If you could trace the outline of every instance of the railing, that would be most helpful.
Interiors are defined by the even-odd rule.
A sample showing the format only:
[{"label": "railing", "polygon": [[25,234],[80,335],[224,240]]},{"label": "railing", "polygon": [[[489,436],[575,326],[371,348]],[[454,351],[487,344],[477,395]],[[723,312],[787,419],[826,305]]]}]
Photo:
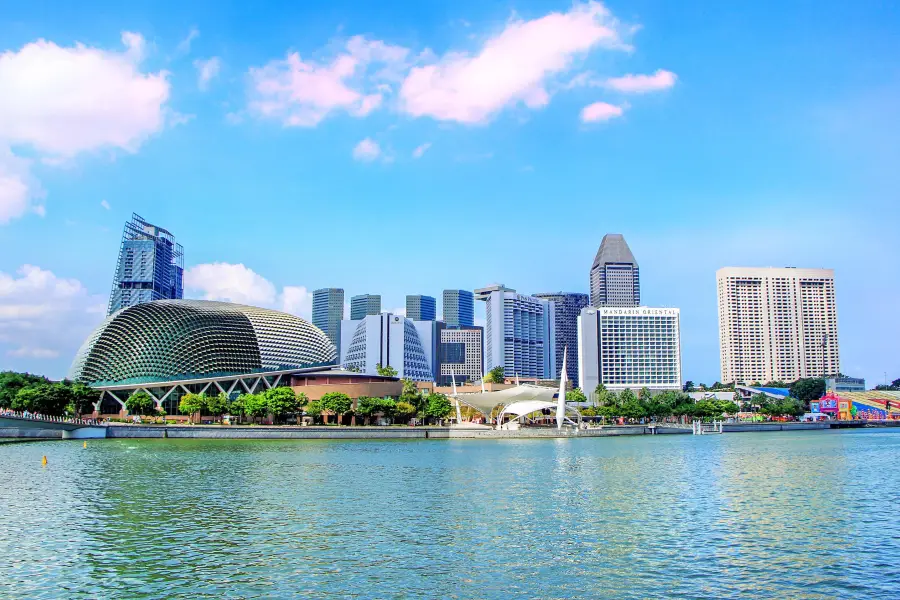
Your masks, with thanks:
[{"label": "railing", "polygon": [[86,419],[66,417],[51,415],[46,415],[39,413],[34,413],[26,411],[0,410],[0,417],[43,422],[91,426],[98,426],[102,424],[94,419]]}]

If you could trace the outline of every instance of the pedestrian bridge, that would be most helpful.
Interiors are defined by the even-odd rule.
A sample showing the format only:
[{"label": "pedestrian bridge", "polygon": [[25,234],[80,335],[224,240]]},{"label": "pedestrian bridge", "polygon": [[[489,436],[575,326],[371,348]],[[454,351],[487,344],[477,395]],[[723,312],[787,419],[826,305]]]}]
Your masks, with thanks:
[{"label": "pedestrian bridge", "polygon": [[7,429],[27,429],[58,430],[62,431],[62,439],[94,439],[107,437],[107,426],[93,423],[79,419],[69,419],[60,417],[44,416],[37,417],[29,415],[25,416],[21,414],[3,413],[0,417],[0,428]]}]

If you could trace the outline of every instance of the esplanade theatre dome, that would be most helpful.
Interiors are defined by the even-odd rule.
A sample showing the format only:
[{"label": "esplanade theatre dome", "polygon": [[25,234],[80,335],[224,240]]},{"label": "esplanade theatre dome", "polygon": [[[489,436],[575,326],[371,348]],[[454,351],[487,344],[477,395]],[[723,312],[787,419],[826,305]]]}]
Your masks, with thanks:
[{"label": "esplanade theatre dome", "polygon": [[93,385],[136,384],[300,369],[336,364],[336,349],[321,330],[297,316],[273,310],[223,302],[196,300],[158,300],[124,308],[110,315],[87,339],[78,352],[70,370],[70,379]]}]

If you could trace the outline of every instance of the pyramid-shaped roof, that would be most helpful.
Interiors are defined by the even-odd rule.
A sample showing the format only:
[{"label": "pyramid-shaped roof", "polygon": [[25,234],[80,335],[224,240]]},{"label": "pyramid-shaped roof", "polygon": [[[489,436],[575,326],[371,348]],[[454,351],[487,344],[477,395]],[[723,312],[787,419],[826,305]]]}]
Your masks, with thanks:
[{"label": "pyramid-shaped roof", "polygon": [[636,267],[638,266],[637,262],[622,234],[611,234],[604,235],[593,263],[592,268],[596,267],[599,265],[611,263],[621,263],[632,264]]}]

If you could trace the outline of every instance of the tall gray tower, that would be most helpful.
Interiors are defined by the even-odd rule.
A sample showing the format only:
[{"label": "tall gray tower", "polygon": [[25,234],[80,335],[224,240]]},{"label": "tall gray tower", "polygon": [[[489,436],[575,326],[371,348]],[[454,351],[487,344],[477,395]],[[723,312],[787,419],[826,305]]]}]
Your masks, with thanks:
[{"label": "tall gray tower", "polygon": [[630,249],[621,234],[606,234],[603,238],[590,271],[590,301],[592,306],[632,307],[640,305],[639,267]]},{"label": "tall gray tower", "polygon": [[340,288],[324,288],[313,291],[312,323],[326,334],[336,349],[340,352],[340,329],[344,314],[344,290]]}]

